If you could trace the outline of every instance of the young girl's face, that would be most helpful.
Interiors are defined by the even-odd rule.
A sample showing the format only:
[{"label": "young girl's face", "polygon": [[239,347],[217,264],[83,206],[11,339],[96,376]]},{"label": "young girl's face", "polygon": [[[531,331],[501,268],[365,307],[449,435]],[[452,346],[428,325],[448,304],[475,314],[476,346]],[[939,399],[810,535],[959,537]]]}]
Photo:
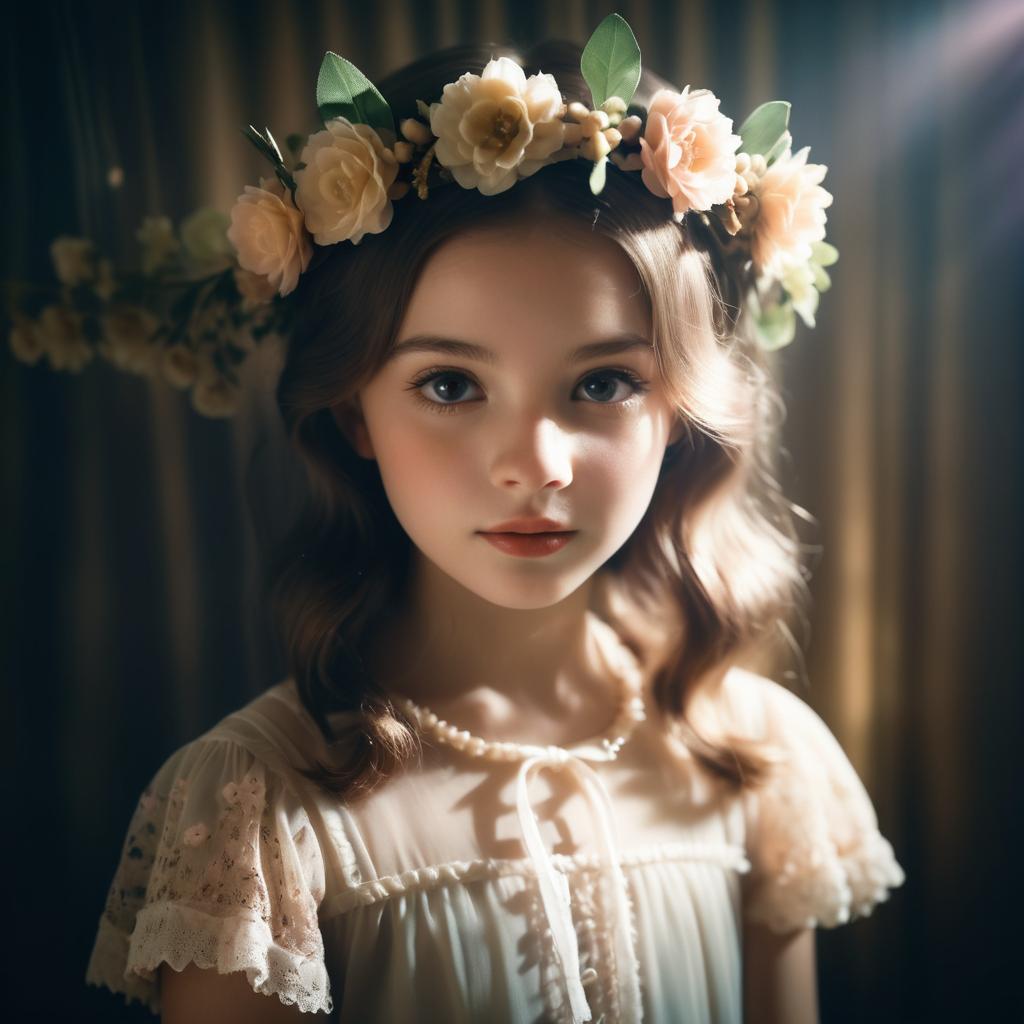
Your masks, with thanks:
[{"label": "young girl's face", "polygon": [[[682,424],[665,396],[652,348],[650,318],[633,266],[613,242],[572,224],[483,229],[449,240],[431,256],[414,290],[391,357],[359,395],[360,414],[349,420],[337,409],[334,414],[361,456],[376,459],[392,509],[421,555],[453,580],[494,605],[522,609],[546,608],[573,593],[629,538],[649,507],[666,446],[682,432]],[[527,542],[495,535],[509,520],[537,517],[554,520],[565,533],[527,550]]]}]

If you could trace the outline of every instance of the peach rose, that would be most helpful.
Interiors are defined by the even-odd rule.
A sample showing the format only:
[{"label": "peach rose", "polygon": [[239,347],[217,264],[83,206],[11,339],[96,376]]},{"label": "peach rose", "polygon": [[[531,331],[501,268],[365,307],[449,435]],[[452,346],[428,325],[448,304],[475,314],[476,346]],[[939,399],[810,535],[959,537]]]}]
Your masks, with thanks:
[{"label": "peach rose", "polygon": [[508,189],[520,178],[532,175],[546,163],[549,157],[563,147],[565,127],[562,117],[564,102],[552,74],[536,74],[527,79],[521,67],[508,57],[490,60],[480,76],[469,73],[444,86],[441,101],[430,104],[431,131],[437,136],[436,157],[463,188],[477,188],[483,195],[495,195]]},{"label": "peach rose", "polygon": [[381,233],[390,225],[394,208],[388,193],[398,174],[399,164],[392,150],[386,147],[375,129],[366,124],[353,124],[342,116],[328,120],[325,129],[311,135],[301,153],[300,162],[307,165],[295,171],[296,202],[304,214],[307,226],[319,245],[335,244],[347,240],[359,245],[366,233]]},{"label": "peach rose", "polygon": [[296,288],[300,274],[306,270],[313,255],[313,248],[305,227],[302,213],[297,209],[284,185],[276,178],[260,178],[259,188],[247,185],[231,210],[231,224],[227,231],[227,237],[237,252],[239,265],[244,269],[265,277],[283,297]]},{"label": "peach rose", "polygon": [[705,211],[732,198],[736,182],[736,166],[735,153],[742,140],[732,133],[732,120],[719,112],[719,99],[706,89],[690,92],[687,85],[681,94],[662,88],[653,95],[648,111],[644,134],[640,139],[643,182],[654,195],[672,199],[674,220],[681,221],[688,210]]},{"label": "peach rose", "polygon": [[794,157],[788,149],[766,171],[755,186],[754,192],[758,202],[757,211],[751,230],[751,255],[759,271],[780,278],[788,266],[806,263],[812,258],[812,244],[825,238],[826,210],[834,199],[820,184],[827,170],[825,165],[805,163],[810,147],[804,147]]}]

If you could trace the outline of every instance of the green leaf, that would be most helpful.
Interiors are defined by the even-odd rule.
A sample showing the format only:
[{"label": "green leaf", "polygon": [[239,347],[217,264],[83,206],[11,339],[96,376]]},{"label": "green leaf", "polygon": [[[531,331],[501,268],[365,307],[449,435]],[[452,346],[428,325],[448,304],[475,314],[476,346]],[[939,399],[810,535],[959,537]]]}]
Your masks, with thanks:
[{"label": "green leaf", "polygon": [[792,135],[786,130],[779,138],[775,144],[765,156],[766,162],[769,166],[788,149],[792,146]]},{"label": "green leaf", "polygon": [[612,96],[620,96],[628,106],[637,88],[641,71],[641,55],[637,41],[628,23],[619,15],[614,13],[607,16],[594,31],[582,52],[581,61],[581,71],[591,91],[593,107],[597,109]]},{"label": "green leaf", "polygon": [[831,279],[827,272],[819,265],[813,262],[810,264],[814,277],[814,286],[819,293],[827,291],[831,285]]},{"label": "green leaf", "polygon": [[600,160],[596,161],[589,177],[589,182],[591,190],[594,195],[600,194],[604,187],[606,182],[606,165],[608,161],[607,156],[603,156]]},{"label": "green leaf", "polygon": [[265,126],[263,136],[271,148],[277,163],[283,164],[283,158],[280,149],[269,128]]},{"label": "green leaf", "polygon": [[812,257],[813,261],[821,267],[827,267],[837,262],[839,255],[838,250],[830,244],[822,240],[812,242],[811,247]]},{"label": "green leaf", "polygon": [[276,144],[272,146],[270,142],[256,129],[252,125],[248,125],[240,131],[250,140],[260,153],[276,166],[280,161],[279,154],[276,148]]},{"label": "green leaf", "polygon": [[791,343],[795,335],[796,314],[790,302],[765,308],[758,314],[755,320],[756,328],[763,348],[769,351],[774,351]]},{"label": "green leaf", "polygon": [[393,114],[384,98],[376,88],[355,65],[329,50],[324,57],[317,80],[317,103],[321,117],[324,122],[336,117],[344,117],[353,124],[361,123],[396,134]]},{"label": "green leaf", "polygon": [[752,112],[737,131],[743,140],[739,151],[754,155],[771,153],[776,145],[787,131],[791,104],[786,101],[769,101],[761,105]]}]

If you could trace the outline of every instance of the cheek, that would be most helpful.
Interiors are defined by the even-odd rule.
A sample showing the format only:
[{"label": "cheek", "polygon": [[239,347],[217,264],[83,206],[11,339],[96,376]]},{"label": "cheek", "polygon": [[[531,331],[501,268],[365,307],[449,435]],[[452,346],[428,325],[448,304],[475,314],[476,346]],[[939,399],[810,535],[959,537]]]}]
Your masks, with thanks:
[{"label": "cheek", "polygon": [[434,516],[440,520],[450,516],[451,503],[460,503],[469,492],[470,474],[467,469],[471,462],[450,431],[438,435],[419,424],[409,424],[403,427],[393,424],[374,439],[377,460],[383,483],[395,513],[408,530],[410,522],[427,522]]}]

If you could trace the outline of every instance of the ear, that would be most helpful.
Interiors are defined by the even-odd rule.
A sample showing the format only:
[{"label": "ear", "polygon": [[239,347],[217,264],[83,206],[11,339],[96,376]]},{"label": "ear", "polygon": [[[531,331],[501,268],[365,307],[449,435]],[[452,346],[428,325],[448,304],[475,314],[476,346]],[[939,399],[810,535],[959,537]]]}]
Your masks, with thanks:
[{"label": "ear", "polygon": [[350,400],[336,404],[329,409],[339,429],[355,452],[364,459],[375,459],[375,454],[359,401],[358,396]]}]

